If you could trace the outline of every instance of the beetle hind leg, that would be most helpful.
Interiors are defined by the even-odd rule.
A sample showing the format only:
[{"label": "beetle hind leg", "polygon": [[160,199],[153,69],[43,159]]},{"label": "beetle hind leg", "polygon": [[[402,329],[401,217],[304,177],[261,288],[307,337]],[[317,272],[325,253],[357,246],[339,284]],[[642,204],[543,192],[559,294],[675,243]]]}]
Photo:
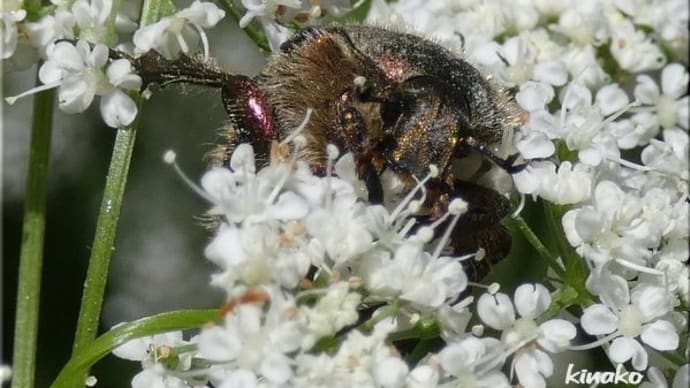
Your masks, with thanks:
[{"label": "beetle hind leg", "polygon": [[165,86],[178,83],[204,86],[220,90],[224,107],[228,115],[229,123],[220,130],[220,145],[206,157],[213,165],[227,165],[234,146],[240,143],[251,143],[254,147],[258,159],[267,161],[271,143],[278,135],[271,107],[264,93],[256,81],[248,77],[230,73],[210,61],[197,57],[181,54],[177,59],[169,60],[153,49],[136,58],[131,58],[126,54],[111,50],[110,56],[114,59],[124,58],[130,61],[142,79],[142,90],[152,85]]}]

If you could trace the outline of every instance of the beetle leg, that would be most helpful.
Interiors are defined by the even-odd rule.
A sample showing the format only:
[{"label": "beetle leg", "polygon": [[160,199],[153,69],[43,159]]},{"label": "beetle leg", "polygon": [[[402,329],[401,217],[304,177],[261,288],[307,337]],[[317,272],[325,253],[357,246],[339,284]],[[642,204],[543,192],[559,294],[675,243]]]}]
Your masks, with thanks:
[{"label": "beetle leg", "polygon": [[344,148],[354,153],[357,173],[364,182],[367,188],[370,203],[382,203],[384,199],[383,196],[383,190],[379,175],[379,171],[375,168],[372,156],[373,152],[369,144],[365,144],[365,140],[367,132],[366,123],[361,113],[351,105],[351,102],[348,97],[351,93],[346,92],[336,104],[336,114],[340,130],[338,134],[344,144]]},{"label": "beetle leg", "polygon": [[468,203],[468,211],[460,217],[451,235],[451,243],[453,254],[458,256],[475,253],[482,247],[485,253],[481,260],[470,259],[463,263],[469,279],[478,282],[490,272],[491,268],[508,254],[511,244],[511,236],[499,222],[509,214],[510,209],[508,200],[494,190],[465,181],[455,179],[451,184],[436,181],[428,185],[428,196],[426,204],[429,210],[428,219],[432,221],[447,211],[447,206],[452,198],[461,198]]},{"label": "beetle leg", "polygon": [[[154,50],[150,50],[139,57],[133,59],[126,54],[112,50],[109,57],[116,59],[128,59],[142,79],[142,90],[152,85],[166,86],[177,83],[191,84],[220,89],[224,107],[229,117],[230,124],[221,129],[220,137],[226,144],[252,143],[259,159],[267,159],[272,141],[279,137],[273,118],[273,113],[264,94],[254,80],[245,76],[232,74],[217,66],[199,58],[182,54],[177,59],[169,60]],[[211,153],[211,164],[227,164],[232,148],[227,146],[222,146]]]},{"label": "beetle leg", "polygon": [[504,158],[498,156],[483,143],[475,138],[470,136],[460,137],[458,144],[459,149],[469,149],[477,151],[510,174],[514,174],[523,170],[529,163],[523,163],[516,165],[513,164],[518,158],[521,155],[517,153]]}]

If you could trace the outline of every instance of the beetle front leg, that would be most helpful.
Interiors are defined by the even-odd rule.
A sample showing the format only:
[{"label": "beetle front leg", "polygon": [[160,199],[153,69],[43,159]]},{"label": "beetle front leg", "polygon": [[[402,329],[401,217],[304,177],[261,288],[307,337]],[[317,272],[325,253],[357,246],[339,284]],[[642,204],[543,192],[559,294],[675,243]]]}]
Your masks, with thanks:
[{"label": "beetle front leg", "polygon": [[383,193],[383,188],[380,179],[380,169],[375,168],[376,160],[373,154],[373,150],[371,145],[365,142],[367,132],[367,125],[362,115],[357,109],[352,106],[351,91],[347,91],[342,95],[340,99],[336,104],[336,115],[340,129],[338,135],[346,150],[353,152],[355,159],[356,171],[359,176],[364,182],[367,188],[369,202],[374,204],[383,203],[384,198]]}]

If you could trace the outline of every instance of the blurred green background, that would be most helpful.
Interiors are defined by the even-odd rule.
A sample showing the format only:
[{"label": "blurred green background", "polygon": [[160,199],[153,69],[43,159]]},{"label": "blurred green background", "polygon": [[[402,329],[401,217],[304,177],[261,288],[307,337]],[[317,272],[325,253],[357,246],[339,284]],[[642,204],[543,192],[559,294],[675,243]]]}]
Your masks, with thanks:
[{"label": "blurred green background", "polygon": [[[171,168],[162,162],[162,154],[169,149],[177,151],[179,164],[193,180],[198,181],[205,169],[202,158],[215,141],[215,132],[223,124],[225,115],[218,92],[201,88],[173,86],[164,90],[157,90],[144,107],[124,200],[101,325],[102,331],[119,322],[175,309],[214,307],[222,303],[222,293],[207,285],[213,268],[203,256],[203,248],[209,236],[195,218],[207,209],[207,204],[187,187]],[[37,387],[48,387],[70,355],[85,273],[115,132],[100,121],[97,100],[94,108],[82,115],[66,115],[56,110],[51,145],[47,215],[37,363]],[[11,365],[18,263],[21,235],[24,191],[32,102],[31,98],[25,98],[10,107],[3,102],[3,178],[2,363]],[[262,67],[264,58],[230,19],[210,31],[213,55],[226,69],[243,74],[253,75]],[[96,365],[92,372],[98,379],[98,387],[129,387],[132,375],[141,368],[135,363],[110,356]],[[15,95],[34,86],[36,67],[25,71],[3,74],[3,96]]]}]

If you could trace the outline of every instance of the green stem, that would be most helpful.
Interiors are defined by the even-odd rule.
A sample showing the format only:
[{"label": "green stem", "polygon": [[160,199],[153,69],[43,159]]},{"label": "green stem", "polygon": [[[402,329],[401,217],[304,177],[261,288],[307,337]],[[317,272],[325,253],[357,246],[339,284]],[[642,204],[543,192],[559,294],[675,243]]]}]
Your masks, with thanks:
[{"label": "green stem", "polygon": [[563,275],[564,271],[560,263],[556,259],[556,258],[541,241],[523,218],[518,215],[518,216],[507,218],[505,222],[511,223],[520,230],[523,235],[537,252],[553,270],[559,277]]},{"label": "green stem", "polygon": [[107,279],[110,260],[112,256],[120,211],[136,135],[136,127],[117,129],[114,148],[106,181],[105,190],[100,209],[86,277],[73,349],[73,354],[79,353],[80,349],[96,337],[104,293]]},{"label": "green stem", "polygon": [[207,325],[212,322],[218,322],[221,318],[217,309],[210,310],[185,310],[168,312],[126,323],[117,326],[84,346],[78,354],[74,354],[61,371],[50,388],[75,388],[74,382],[83,377],[91,366],[111,352],[118,346],[134,339],[153,335],[159,333],[197,328]]},{"label": "green stem", "polygon": [[34,386],[39,311],[45,223],[46,193],[52,126],[54,92],[50,90],[38,94],[34,97],[33,110],[33,118],[24,209],[24,214],[18,280],[14,339],[12,388],[30,388]]},{"label": "green stem", "polygon": [[[118,128],[116,137],[98,218],[84,286],[72,353],[73,357],[96,338],[108,274],[110,261],[113,253],[118,221],[135,141],[138,123],[138,119],[132,124],[126,128]],[[160,8],[160,0],[146,0],[143,5],[141,25],[147,25],[154,21]],[[79,376],[73,383],[82,386],[83,376]],[[142,101],[137,99],[139,118],[141,115]]]},{"label": "green stem", "polygon": [[[247,34],[247,35],[257,46],[262,53],[270,53],[271,51],[269,44],[264,31],[256,27],[253,22],[242,30]],[[242,16],[236,6],[232,2],[231,0],[221,0],[220,3],[222,7],[234,21],[239,22]]]}]

